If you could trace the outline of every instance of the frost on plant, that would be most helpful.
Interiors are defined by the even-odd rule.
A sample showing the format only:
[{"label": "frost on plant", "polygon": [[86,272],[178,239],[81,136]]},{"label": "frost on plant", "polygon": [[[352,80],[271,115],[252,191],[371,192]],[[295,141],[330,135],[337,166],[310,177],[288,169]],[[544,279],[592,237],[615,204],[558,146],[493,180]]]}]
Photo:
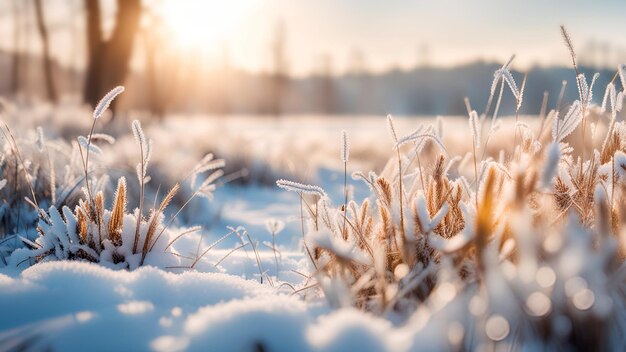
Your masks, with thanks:
[{"label": "frost on plant", "polygon": [[[279,179],[278,186],[289,191],[318,195],[304,200],[306,220],[305,249],[309,250],[317,284],[332,307],[349,305],[407,323],[406,330],[416,326],[459,327],[447,343],[451,349],[475,349],[496,343],[505,346],[545,346],[549,349],[624,347],[623,329],[611,329],[626,320],[623,308],[626,277],[623,270],[626,253],[624,226],[626,213],[626,124],[616,121],[616,113],[621,110],[623,97],[612,82],[607,86],[601,107],[594,104],[592,92],[598,73],[588,82],[583,74],[575,74],[574,78],[580,94],[562,114],[556,105],[538,130],[523,122],[515,123],[516,145],[503,148],[496,159],[487,153],[492,137],[499,132],[498,99],[491,129],[485,141],[481,140],[481,116],[469,108],[468,138],[474,146],[473,157],[449,156],[443,140],[443,128],[423,125],[402,138],[390,115],[387,121],[395,151],[399,151],[400,168],[395,167],[395,154],[381,173],[354,171],[352,179],[366,183],[371,194],[362,201],[350,200],[335,206],[322,188]],[[584,140],[584,130],[589,114],[603,114],[609,123],[603,143],[592,143]],[[499,83],[508,85],[520,108],[523,85],[519,91],[510,71],[511,60],[495,72],[491,93],[493,98]],[[563,35],[575,66],[576,59],[569,35],[563,28]],[[412,160],[429,160],[430,168],[422,169]],[[589,332],[589,320],[603,327]],[[619,65],[617,75],[624,76],[624,65]],[[593,123],[591,133],[597,137],[598,127]]]},{"label": "frost on plant", "polygon": [[[38,202],[33,189],[31,205],[37,209],[37,237],[25,233],[16,235],[25,247],[2,252],[9,259],[3,258],[9,266],[22,267],[38,262],[57,260],[78,260],[94,262],[116,269],[132,269],[148,264],[164,268],[180,266],[180,257],[170,245],[180,237],[172,238],[169,227],[175,217],[165,220],[165,210],[181,187],[177,183],[151,208],[148,216],[144,216],[144,186],[150,179],[146,172],[152,153],[152,141],[146,138],[140,123],[136,120],[130,124],[141,156],[136,170],[140,191],[138,208],[131,212],[128,208],[128,188],[126,179],[122,176],[118,181],[111,209],[106,209],[105,195],[102,190],[92,193],[101,188],[101,180],[92,180],[92,168],[89,164],[89,155],[100,156],[103,151],[93,142],[102,141],[114,143],[115,139],[109,135],[94,133],[95,122],[116,96],[123,92],[123,87],[116,87],[103,98],[94,111],[94,122],[88,137],[79,136],[77,140],[84,174],[78,181],[69,172],[65,176],[75,189],[84,181],[84,198],[78,200],[74,207],[65,202],[70,193],[62,189],[60,196],[52,199],[47,209],[39,208],[45,204]],[[213,160],[211,156],[206,158],[193,171],[194,178],[199,174],[208,170],[217,170],[202,182],[198,192],[210,196],[214,188],[213,182],[223,174],[220,169],[224,164],[223,159]],[[35,144],[41,153],[46,148],[42,130],[38,130]],[[30,184],[33,176],[24,162],[22,170]],[[54,196],[58,192],[53,182],[50,189]],[[8,180],[2,180],[0,191],[6,186]],[[9,145],[13,150],[18,153],[16,145]],[[96,187],[92,187],[91,181],[96,181]],[[50,172],[55,173],[51,165]]]}]

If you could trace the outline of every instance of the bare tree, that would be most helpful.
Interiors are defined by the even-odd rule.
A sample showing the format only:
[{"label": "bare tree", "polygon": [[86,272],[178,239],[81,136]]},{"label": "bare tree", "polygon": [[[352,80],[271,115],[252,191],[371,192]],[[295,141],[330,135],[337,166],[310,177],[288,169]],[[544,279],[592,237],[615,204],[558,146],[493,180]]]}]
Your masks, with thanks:
[{"label": "bare tree", "polygon": [[333,70],[333,60],[330,54],[324,54],[321,58],[319,75],[319,80],[318,95],[320,99],[320,107],[322,112],[327,115],[330,115],[337,112],[338,104],[337,90],[334,83]]},{"label": "bare tree", "polygon": [[278,22],[275,29],[273,41],[271,42],[272,68],[273,70],[271,78],[271,105],[272,113],[276,116],[280,116],[282,112],[282,95],[284,91],[287,80],[287,60],[285,55],[286,41],[286,30],[283,22]]},{"label": "bare tree", "polygon": [[233,78],[233,69],[231,63],[229,48],[227,44],[223,44],[221,52],[221,67],[219,76],[222,83],[220,84],[221,88],[218,93],[219,94],[219,98],[217,102],[217,111],[222,114],[226,114],[230,112],[232,108],[231,103],[231,91],[233,87],[232,82]]},{"label": "bare tree", "polygon": [[357,48],[353,48],[349,54],[348,63],[348,67],[347,72],[352,75],[363,75],[366,71],[365,55],[361,50]]},{"label": "bare tree", "polygon": [[13,94],[17,94],[21,88],[20,85],[20,43],[22,30],[21,23],[21,11],[20,6],[21,2],[18,0],[12,0],[13,20],[13,27],[14,25],[13,37],[14,43],[12,55],[11,84],[11,91]]},{"label": "bare tree", "polygon": [[115,26],[109,38],[105,39],[101,26],[102,20],[102,15],[99,0],[85,0],[85,4],[87,27],[87,49],[88,55],[86,77],[83,95],[84,100],[94,107],[102,95],[116,85],[123,84],[129,70],[129,64],[132,53],[135,35],[138,29],[141,11],[141,0],[117,0],[117,9]]},{"label": "bare tree", "polygon": [[420,68],[428,68],[430,65],[430,48],[428,44],[429,43],[423,42],[418,46],[417,53],[417,67]]},{"label": "bare tree", "polygon": [[362,114],[371,113],[374,111],[374,103],[373,84],[371,74],[368,73],[367,62],[365,54],[360,49],[356,48],[351,51],[349,58],[348,73],[353,76],[356,85],[355,90],[357,98],[356,103],[352,103],[351,109]]},{"label": "bare tree", "polygon": [[58,103],[58,96],[54,82],[52,67],[52,62],[50,57],[48,28],[45,22],[42,0],[35,0],[35,12],[37,28],[42,44],[42,53],[45,85],[47,98],[54,103]]}]

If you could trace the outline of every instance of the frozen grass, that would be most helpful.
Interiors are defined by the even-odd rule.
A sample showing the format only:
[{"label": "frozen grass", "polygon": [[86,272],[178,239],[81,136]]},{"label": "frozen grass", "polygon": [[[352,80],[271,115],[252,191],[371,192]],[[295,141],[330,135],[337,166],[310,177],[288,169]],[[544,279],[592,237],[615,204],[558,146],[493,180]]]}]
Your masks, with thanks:
[{"label": "frozen grass", "polygon": [[[447,327],[447,347],[451,349],[515,348],[580,349],[625,349],[626,297],[626,233],[624,229],[626,196],[626,123],[617,121],[623,96],[617,94],[613,81],[607,88],[602,108],[591,102],[596,75],[590,81],[578,72],[574,51],[566,31],[561,29],[573,59],[576,83],[581,97],[566,109],[558,103],[546,116],[541,116],[541,125],[532,127],[519,120],[518,113],[523,101],[524,82],[519,87],[509,71],[513,58],[495,73],[489,101],[496,104],[490,115],[490,104],[481,116],[468,105],[470,153],[452,154],[442,139],[445,129],[422,125],[404,137],[389,116],[391,158],[380,174],[355,172],[352,177],[369,186],[370,196],[361,202],[342,200],[335,205],[322,188],[279,179],[277,186],[300,195],[300,205],[306,215],[302,227],[305,251],[315,269],[315,286],[321,289],[330,305],[336,307],[356,307],[410,326],[438,325]],[[498,111],[504,88],[508,87],[517,102],[513,132],[494,158],[484,152],[499,132]],[[342,153],[341,163],[347,164],[346,137],[344,133],[336,144]],[[614,79],[624,72],[620,65]],[[603,134],[598,134],[599,124],[604,125]]]},{"label": "frozen grass", "polygon": [[[23,139],[8,137],[5,152],[9,160],[5,189],[21,184],[21,198],[31,196],[28,220],[4,229],[24,236],[30,249],[19,249],[8,262],[32,258],[31,266],[11,265],[0,270],[0,310],[10,318],[0,321],[0,346],[16,349],[82,350],[86,345],[101,350],[256,350],[374,350],[626,350],[626,207],[626,126],[621,115],[626,67],[621,64],[604,94],[593,95],[595,77],[579,75],[570,38],[562,29],[574,68],[570,85],[580,93],[577,101],[546,100],[538,120],[522,116],[526,77],[514,77],[510,72],[514,57],[495,72],[488,105],[481,113],[467,100],[467,117],[426,120],[375,117],[346,118],[330,121],[314,117],[286,120],[228,119],[173,118],[145,130],[156,142],[150,158],[147,140],[139,123],[133,123],[134,137],[117,125],[106,129],[119,138],[114,145],[96,144],[94,166],[81,157],[70,163],[69,181],[92,179],[75,208],[64,208],[53,199],[72,182],[50,182],[55,178],[35,171],[49,165],[39,147],[54,144],[68,156],[92,151],[93,132],[71,148],[62,138],[43,143],[39,132]],[[180,215],[184,224],[209,221],[212,203],[186,201],[198,194],[213,195],[224,208],[209,231],[167,225],[154,198],[180,181],[183,185],[178,197],[171,197],[171,215]],[[52,137],[89,131],[89,122],[78,128],[62,122],[49,124]],[[511,94],[517,103],[509,118],[499,117],[502,95]],[[236,162],[222,173],[212,157],[201,158],[209,151]],[[136,173],[138,182],[118,183],[117,192],[106,186],[107,175],[115,180]],[[244,175],[246,169],[254,183],[242,189],[228,184]],[[277,184],[291,193],[262,187],[281,178]],[[145,218],[141,213],[146,208],[157,209]],[[38,224],[39,235],[27,232]],[[380,131],[388,124],[389,136]],[[105,207],[104,193],[112,204]]]},{"label": "frozen grass", "polygon": [[[2,225],[0,229],[0,266],[6,265],[6,257],[26,242],[34,240],[38,235],[35,229],[40,218],[47,218],[45,211],[48,207],[75,207],[81,196],[81,188],[85,181],[85,172],[79,160],[80,148],[78,142],[70,143],[59,140],[48,141],[41,126],[25,135],[17,138],[7,123],[3,121],[2,130],[2,154],[0,161],[2,176],[0,191],[0,217]],[[96,191],[101,189],[107,178],[100,174],[90,175],[92,189]],[[94,142],[113,142],[112,137],[101,135],[94,135]],[[97,157],[92,162],[92,166],[98,167],[100,163]],[[2,106],[2,117],[6,112],[6,106]],[[93,144],[91,148],[98,148]]]},{"label": "frozen grass", "polygon": [[[225,162],[208,154],[188,174],[193,193],[170,219],[165,220],[165,210],[180,188],[177,182],[160,200],[157,193],[151,208],[145,204],[145,185],[149,182],[148,167],[152,154],[152,141],[146,137],[139,121],[131,122],[132,131],[139,153],[139,160],[135,168],[139,191],[139,206],[132,214],[127,213],[127,183],[124,177],[118,179],[111,210],[105,209],[105,196],[102,190],[95,192],[92,177],[93,168],[89,162],[92,155],[101,155],[103,150],[95,144],[100,139],[114,144],[114,138],[105,134],[96,133],[96,125],[115,97],[124,91],[124,87],[118,86],[105,95],[93,111],[93,121],[86,137],[78,135],[77,148],[84,176],[75,187],[81,185],[84,195],[73,209],[63,204],[59,212],[56,203],[55,169],[52,161],[48,163],[50,207],[46,210],[38,200],[44,193],[36,194],[35,176],[29,170],[30,161],[25,161],[20,151],[20,147],[6,123],[3,132],[15,160],[15,172],[12,180],[17,186],[20,172],[24,175],[23,185],[30,191],[24,202],[31,205],[38,219],[36,229],[39,234],[34,240],[29,239],[27,231],[14,235],[26,248],[4,249],[2,259],[7,266],[16,268],[50,260],[77,260],[94,262],[118,269],[134,269],[145,264],[174,268],[180,268],[180,254],[170,249],[174,242],[186,234],[198,231],[192,229],[173,237],[168,229],[181,210],[199,194],[211,199],[215,188],[214,182],[224,174],[220,169]],[[42,130],[38,129],[36,144],[40,152],[46,148]],[[200,184],[196,185],[197,176],[211,172]],[[201,258],[198,253],[189,268],[193,268]],[[67,194],[61,194],[62,203],[67,198]],[[150,208],[147,218],[143,212]],[[3,186],[9,183],[4,179]]]}]

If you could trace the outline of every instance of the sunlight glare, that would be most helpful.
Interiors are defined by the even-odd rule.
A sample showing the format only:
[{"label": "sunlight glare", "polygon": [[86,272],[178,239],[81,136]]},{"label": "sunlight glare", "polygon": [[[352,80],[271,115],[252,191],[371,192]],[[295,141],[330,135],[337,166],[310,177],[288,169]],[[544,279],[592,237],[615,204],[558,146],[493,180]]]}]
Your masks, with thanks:
[{"label": "sunlight glare", "polygon": [[168,0],[163,3],[161,10],[165,22],[172,32],[173,36],[181,45],[189,47],[206,47],[224,43],[243,23],[248,15],[253,11],[257,4],[257,0],[204,1],[196,0],[186,0],[180,1]]}]

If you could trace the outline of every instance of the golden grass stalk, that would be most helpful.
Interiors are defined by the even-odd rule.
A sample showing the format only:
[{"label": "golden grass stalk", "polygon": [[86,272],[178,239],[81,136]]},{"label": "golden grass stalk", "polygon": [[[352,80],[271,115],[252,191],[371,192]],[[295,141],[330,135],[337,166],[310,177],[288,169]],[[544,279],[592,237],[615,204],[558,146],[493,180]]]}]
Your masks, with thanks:
[{"label": "golden grass stalk", "polygon": [[[157,229],[158,225],[160,221],[160,217],[163,212],[180,188],[180,186],[177,182],[174,186],[167,194],[160,204],[160,206],[154,211],[152,215],[152,219],[147,230],[142,249],[142,255],[140,265],[142,265],[149,250],[156,244],[156,240],[153,244],[152,240]],[[136,239],[137,242],[137,236]]]},{"label": "golden grass stalk", "polygon": [[493,217],[494,205],[494,196],[496,185],[497,172],[495,167],[489,167],[484,185],[483,186],[483,194],[482,201],[477,208],[477,216],[475,242],[476,252],[477,250],[476,259],[480,268],[483,272],[484,270],[483,252],[490,238],[493,231],[494,222]]},{"label": "golden grass stalk", "polygon": [[113,244],[117,245],[121,244],[121,235],[123,224],[123,220],[126,210],[126,182],[124,176],[118,180],[118,182],[115,199],[112,210],[111,214],[111,218],[109,224],[109,236]]}]

